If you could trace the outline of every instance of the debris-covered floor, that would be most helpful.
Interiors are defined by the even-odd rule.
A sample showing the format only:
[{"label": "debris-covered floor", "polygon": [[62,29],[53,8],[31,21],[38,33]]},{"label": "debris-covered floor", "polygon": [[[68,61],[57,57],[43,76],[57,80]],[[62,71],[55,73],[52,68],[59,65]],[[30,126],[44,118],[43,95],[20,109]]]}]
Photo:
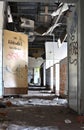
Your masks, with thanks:
[{"label": "debris-covered floor", "polygon": [[[27,96],[14,97],[12,96],[3,98],[0,103],[0,130],[80,130],[84,129],[84,125],[83,122],[80,122],[79,117],[76,112],[68,108],[67,100],[62,98],[57,97],[54,95],[53,94],[47,95],[43,94],[45,95],[37,96],[33,95],[29,96],[25,95]],[[30,92],[31,94],[31,91]]]}]

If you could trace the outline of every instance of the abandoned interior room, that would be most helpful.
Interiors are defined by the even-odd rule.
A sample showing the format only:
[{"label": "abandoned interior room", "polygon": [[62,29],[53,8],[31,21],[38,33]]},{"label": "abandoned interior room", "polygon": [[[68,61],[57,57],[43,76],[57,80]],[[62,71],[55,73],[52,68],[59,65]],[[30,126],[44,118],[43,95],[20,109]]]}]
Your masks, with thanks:
[{"label": "abandoned interior room", "polygon": [[2,0],[0,3],[0,39],[0,130],[72,130],[80,130],[84,129],[84,75],[84,31],[84,16],[83,12],[84,0],[23,0]]}]

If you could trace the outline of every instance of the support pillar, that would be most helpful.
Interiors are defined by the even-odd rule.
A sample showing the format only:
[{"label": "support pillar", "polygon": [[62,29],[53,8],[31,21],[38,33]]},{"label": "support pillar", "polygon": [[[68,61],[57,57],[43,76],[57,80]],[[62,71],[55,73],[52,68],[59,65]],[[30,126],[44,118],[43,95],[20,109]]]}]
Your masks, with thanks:
[{"label": "support pillar", "polygon": [[0,2],[0,97],[2,97],[3,93],[3,86],[4,88],[3,83],[3,74],[2,70],[3,66],[3,35],[4,21],[4,16],[5,6],[5,2],[1,1]]},{"label": "support pillar", "polygon": [[68,79],[69,95],[69,107],[76,111],[77,111],[78,114],[83,115],[84,115],[84,0],[78,0],[74,9],[72,9],[72,13],[69,17],[68,26]]},{"label": "support pillar", "polygon": [[68,79],[69,93],[69,107],[75,110],[76,111],[78,111],[78,80],[77,82],[78,78],[78,43],[79,45],[78,40],[78,36],[77,38],[78,34],[78,18],[77,9],[77,5],[74,6],[76,7],[72,7],[71,10],[70,14],[69,14],[67,27],[68,35],[68,77],[69,81]]},{"label": "support pillar", "polygon": [[78,3],[78,44],[79,42],[78,50],[79,48],[78,53],[78,64],[79,62],[78,67],[78,113],[82,115],[83,113],[84,115],[84,0],[79,0]]}]

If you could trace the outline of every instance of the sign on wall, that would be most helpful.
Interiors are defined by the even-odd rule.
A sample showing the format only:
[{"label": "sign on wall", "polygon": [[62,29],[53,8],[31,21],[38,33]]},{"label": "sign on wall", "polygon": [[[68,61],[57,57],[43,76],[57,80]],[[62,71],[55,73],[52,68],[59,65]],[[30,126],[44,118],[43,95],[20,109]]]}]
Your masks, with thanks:
[{"label": "sign on wall", "polygon": [[27,87],[28,85],[27,77],[28,73],[27,74],[28,70],[28,36],[24,34],[20,33],[12,32],[13,31],[4,30],[4,40],[3,55],[4,56],[3,63],[3,75],[4,87],[9,88],[14,88],[21,87],[19,88]]}]

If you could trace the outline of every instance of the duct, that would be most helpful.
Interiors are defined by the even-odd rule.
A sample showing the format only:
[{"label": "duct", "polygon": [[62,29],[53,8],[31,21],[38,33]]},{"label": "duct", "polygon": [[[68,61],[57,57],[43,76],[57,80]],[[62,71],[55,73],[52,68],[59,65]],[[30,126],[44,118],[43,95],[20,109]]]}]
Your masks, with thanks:
[{"label": "duct", "polygon": [[[59,6],[58,10],[54,11],[51,15],[53,17],[54,17],[60,14],[60,12],[61,8],[62,8],[62,9],[61,13],[62,13],[68,10],[69,8],[67,4],[68,3],[66,3],[62,5],[64,7],[60,7],[62,6],[60,5],[59,4],[60,8]],[[61,4],[62,4],[62,3],[61,2]]]},{"label": "duct", "polygon": [[45,35],[52,34],[53,31],[56,27],[61,25],[61,23],[58,23],[59,20],[63,12],[68,10],[69,9],[67,4],[65,2],[62,6],[61,5],[60,3],[61,8],[60,6],[60,8],[56,11],[52,13],[52,16],[57,16],[58,14],[58,16],[54,24],[55,25],[53,25],[48,29],[49,30],[42,35]]},{"label": "duct", "polygon": [[50,27],[47,32],[46,32],[41,35],[44,35],[49,34],[52,30],[53,26],[55,27],[53,28],[55,28],[61,25],[63,23],[58,23],[54,25]]},{"label": "duct", "polygon": [[8,23],[14,22],[13,21],[12,15],[11,12],[10,7],[9,5],[7,10],[8,16]]},{"label": "duct", "polygon": [[57,41],[59,49],[60,48],[66,39],[67,38],[67,34],[66,34],[63,40],[62,39],[62,43],[60,37]]},{"label": "duct", "polygon": [[33,32],[29,32],[28,34],[28,38],[29,42],[33,42],[35,39],[34,33]]},{"label": "duct", "polygon": [[27,28],[34,29],[34,21],[29,19],[23,18],[21,18],[21,22],[22,22],[20,26],[23,28]]},{"label": "duct", "polygon": [[59,49],[62,45],[60,38],[59,37],[57,44],[58,42],[58,44]]},{"label": "duct", "polygon": [[[53,26],[52,25],[52,29],[50,33],[52,33],[55,28],[55,27],[59,20],[61,16],[66,5],[67,4],[63,4],[63,5],[60,9],[59,15],[58,16]],[[68,11],[68,8],[67,9]]]}]

